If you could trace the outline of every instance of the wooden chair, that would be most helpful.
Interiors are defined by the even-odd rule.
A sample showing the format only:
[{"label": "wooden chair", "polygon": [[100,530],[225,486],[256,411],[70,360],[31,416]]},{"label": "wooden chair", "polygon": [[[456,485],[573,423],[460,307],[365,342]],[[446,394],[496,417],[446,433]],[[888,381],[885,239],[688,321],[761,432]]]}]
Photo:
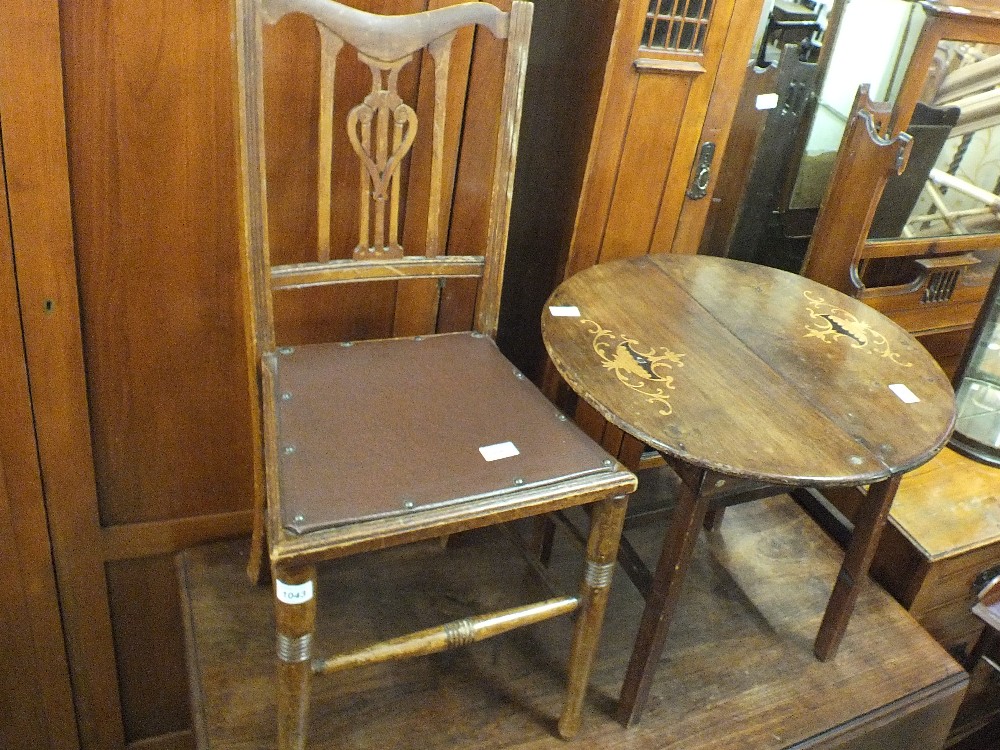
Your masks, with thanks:
[{"label": "wooden chair", "polygon": [[[271,563],[277,624],[279,748],[302,748],[306,737],[311,676],[459,646],[551,617],[577,611],[568,669],[568,694],[558,730],[566,738],[577,732],[590,666],[598,641],[628,493],[635,488],[635,478],[561,415],[501,354],[494,344],[532,4],[515,0],[508,14],[486,3],[468,3],[405,16],[377,16],[326,0],[238,0],[236,12],[244,257],[246,265],[251,386],[260,395],[264,492],[257,501],[249,571],[256,575],[266,546]],[[593,517],[580,593],[464,619],[329,658],[311,660],[316,605],[316,565],[322,561],[505,522],[582,504],[592,504]],[[269,246],[264,91],[265,30],[292,12],[314,20],[320,36],[318,235],[316,261],[272,265]],[[452,279],[479,279],[472,330],[411,337],[284,346],[276,342],[274,303],[289,290],[366,282],[422,284],[435,292]],[[447,172],[457,163],[444,146],[460,146],[445,113],[455,111],[455,90],[448,91],[449,57],[457,30],[469,26],[506,42],[504,81],[490,199],[486,247],[478,254],[443,253],[465,243],[446,222],[450,210]],[[372,74],[371,92],[348,113],[346,137],[358,159],[360,206],[356,247],[331,246],[331,185],[335,77],[339,52],[346,43]],[[428,188],[402,187],[407,154],[416,137],[417,111],[401,97],[398,82],[413,59],[432,72]],[[423,254],[407,255],[400,241],[409,235],[403,224],[422,219],[427,225]],[[424,208],[412,205],[421,194],[428,197]],[[471,136],[483,140],[482,130],[468,126]]]}]

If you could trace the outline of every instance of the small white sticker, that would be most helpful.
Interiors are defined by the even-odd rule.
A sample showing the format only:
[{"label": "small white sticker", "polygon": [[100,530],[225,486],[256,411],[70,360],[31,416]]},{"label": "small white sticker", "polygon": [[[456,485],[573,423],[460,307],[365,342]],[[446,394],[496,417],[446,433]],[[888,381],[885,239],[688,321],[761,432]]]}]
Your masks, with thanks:
[{"label": "small white sticker", "polygon": [[919,402],[920,398],[915,395],[905,384],[891,384],[888,386],[891,391],[905,403],[909,404]]},{"label": "small white sticker", "polygon": [[578,306],[549,306],[550,314],[555,317],[580,317],[580,312]]},{"label": "small white sticker", "polygon": [[301,584],[288,584],[280,580],[276,580],[276,594],[279,601],[288,604],[299,604],[307,602],[313,598],[313,584],[311,580]]},{"label": "small white sticker", "polygon": [[511,441],[480,447],[479,450],[483,457],[487,461],[494,461],[519,455],[519,450]]},{"label": "small white sticker", "polygon": [[776,93],[759,94],[756,98],[756,110],[769,110],[777,107],[779,100],[779,95]]}]

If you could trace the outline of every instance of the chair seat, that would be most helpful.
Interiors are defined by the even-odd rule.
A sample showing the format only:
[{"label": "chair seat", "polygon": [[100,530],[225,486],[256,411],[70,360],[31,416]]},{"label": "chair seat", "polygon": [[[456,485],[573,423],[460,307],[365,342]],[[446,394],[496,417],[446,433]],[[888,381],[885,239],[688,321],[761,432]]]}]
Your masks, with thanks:
[{"label": "chair seat", "polygon": [[419,510],[553,484],[587,475],[614,472],[615,462],[566,418],[502,355],[491,338],[470,332],[411,338],[300,346],[282,350],[277,359],[275,389],[281,524],[289,533],[302,534],[380,517],[415,515]]}]

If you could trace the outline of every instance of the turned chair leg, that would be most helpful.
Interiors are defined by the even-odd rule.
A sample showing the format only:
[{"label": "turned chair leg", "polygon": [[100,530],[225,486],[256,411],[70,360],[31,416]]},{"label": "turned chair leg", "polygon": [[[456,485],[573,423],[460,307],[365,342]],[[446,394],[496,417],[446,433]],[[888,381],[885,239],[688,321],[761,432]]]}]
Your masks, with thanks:
[{"label": "turned chair leg", "polygon": [[597,650],[627,505],[627,495],[605,500],[595,505],[587,547],[585,575],[581,585],[580,608],[575,624],[569,662],[567,698],[557,727],[561,738],[569,739],[576,735],[580,727],[585,696],[592,664]]},{"label": "turned chair leg", "polygon": [[316,606],[315,593],[316,575],[314,565],[290,569],[276,568],[273,575],[277,637],[278,704],[278,750],[303,750],[306,740],[312,670],[311,657],[313,634],[315,628]]}]

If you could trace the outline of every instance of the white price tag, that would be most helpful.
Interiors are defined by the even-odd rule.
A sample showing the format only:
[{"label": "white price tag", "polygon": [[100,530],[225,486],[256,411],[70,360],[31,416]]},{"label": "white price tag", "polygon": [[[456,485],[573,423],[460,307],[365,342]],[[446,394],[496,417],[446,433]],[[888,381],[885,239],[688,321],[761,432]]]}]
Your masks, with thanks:
[{"label": "white price tag", "polygon": [[480,447],[479,450],[483,457],[487,461],[493,461],[515,456],[519,454],[519,450],[511,441],[506,442]]},{"label": "white price tag", "polygon": [[779,95],[776,93],[759,94],[756,98],[756,110],[769,110],[777,107],[779,100]]},{"label": "white price tag", "polygon": [[887,387],[901,400],[905,403],[909,404],[919,402],[921,399],[914,394],[905,384],[891,384]]},{"label": "white price tag", "polygon": [[288,604],[299,604],[307,602],[313,598],[313,584],[311,580],[301,584],[288,584],[280,580],[276,580],[276,594],[279,601]]},{"label": "white price tag", "polygon": [[555,317],[580,317],[580,312],[577,306],[549,306],[550,314]]}]

